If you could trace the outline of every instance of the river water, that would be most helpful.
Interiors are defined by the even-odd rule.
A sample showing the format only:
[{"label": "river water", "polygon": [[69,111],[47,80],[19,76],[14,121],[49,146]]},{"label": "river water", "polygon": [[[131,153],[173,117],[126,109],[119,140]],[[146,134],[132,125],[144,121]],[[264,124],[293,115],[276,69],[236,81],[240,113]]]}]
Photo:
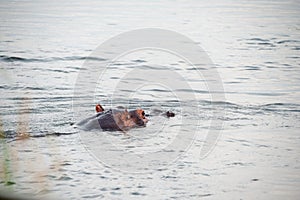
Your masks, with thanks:
[{"label": "river water", "polygon": [[[298,1],[152,1],[67,1],[0,1],[0,80],[1,104],[0,189],[4,193],[40,198],[87,199],[197,199],[202,198],[221,199],[297,199],[299,195],[300,179],[300,122],[300,25],[299,21],[300,5]],[[201,77],[191,65],[179,56],[169,52],[146,49],[127,53],[114,61],[98,80],[84,79],[94,86],[83,91],[84,95],[76,94],[80,74],[91,75],[86,62],[104,63],[106,58],[94,56],[95,51],[104,42],[124,32],[145,28],[158,28],[181,34],[189,38],[202,48],[214,64],[216,75],[222,83],[221,91],[210,90],[211,77]],[[126,133],[118,132],[104,132],[99,130],[85,131],[75,128],[71,124],[94,114],[95,103],[101,103],[105,108],[124,106],[130,109],[140,107],[150,114],[157,108],[165,111],[170,110],[176,113],[176,117],[168,119],[160,116],[151,116],[147,127],[132,130]],[[209,143],[209,152],[203,156],[201,152],[211,130],[218,134]],[[172,85],[188,83],[191,88],[173,90],[170,85],[161,84],[159,80],[168,80]],[[192,99],[183,99],[177,94],[192,95]],[[213,94],[225,95],[223,100],[213,98]],[[202,71],[209,70],[211,66],[202,66]],[[114,93],[121,82],[120,92]],[[137,73],[131,73],[135,69],[143,70]]]}]

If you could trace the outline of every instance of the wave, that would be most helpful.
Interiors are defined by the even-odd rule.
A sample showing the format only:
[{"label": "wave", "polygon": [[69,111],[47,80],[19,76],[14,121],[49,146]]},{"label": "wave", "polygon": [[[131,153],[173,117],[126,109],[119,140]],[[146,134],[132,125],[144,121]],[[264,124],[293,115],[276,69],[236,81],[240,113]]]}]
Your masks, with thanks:
[{"label": "wave", "polygon": [[105,61],[106,59],[98,57],[80,56],[76,56],[58,57],[40,58],[27,58],[15,56],[12,56],[0,55],[0,60],[4,62],[46,62],[63,61],[83,61],[87,60],[96,61]]},{"label": "wave", "polygon": [[261,109],[262,109],[266,111],[279,112],[300,112],[300,106],[299,104],[285,103],[273,103],[269,104],[265,104],[261,106],[260,105]]},{"label": "wave", "polygon": [[57,132],[41,131],[38,133],[36,133],[30,132],[23,135],[19,135],[16,131],[10,131],[12,130],[5,131],[0,133],[0,139],[7,139],[5,142],[9,143],[15,141],[24,139],[29,138],[34,138],[47,137],[56,136],[71,135],[76,134],[79,132],[75,129],[74,128],[74,132]]},{"label": "wave", "polygon": [[257,105],[243,105],[230,102],[226,101],[210,101],[204,100],[198,102],[198,105],[203,106],[209,106],[216,107],[217,110],[219,107],[223,107],[228,110],[232,110],[230,109],[236,110],[243,111],[246,113],[251,110],[253,111],[262,112],[260,111],[273,112],[300,112],[300,104],[290,103],[281,103],[281,102],[265,104]]},{"label": "wave", "polygon": [[281,44],[290,43],[299,43],[300,41],[300,40],[280,40],[282,41],[278,41],[277,44]]}]

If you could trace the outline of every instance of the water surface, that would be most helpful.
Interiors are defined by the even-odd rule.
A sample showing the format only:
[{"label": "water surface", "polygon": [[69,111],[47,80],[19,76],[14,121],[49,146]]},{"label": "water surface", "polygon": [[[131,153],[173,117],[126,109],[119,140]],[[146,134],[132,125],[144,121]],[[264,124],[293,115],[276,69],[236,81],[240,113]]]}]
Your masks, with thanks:
[{"label": "water surface", "polygon": [[[300,176],[299,154],[300,84],[299,56],[300,44],[299,3],[295,1],[209,1],[165,1],[161,2],[133,1],[125,2],[111,1],[107,2],[91,1],[40,1],[0,1],[0,55],[1,129],[5,138],[1,138],[0,169],[0,189],[13,193],[38,197],[62,197],[66,199],[127,199],[131,198],[168,199],[198,199],[204,197],[214,199],[295,199],[299,196]],[[155,104],[164,110],[172,110],[178,114],[175,119],[152,118],[147,128],[132,130],[129,136],[118,133],[110,133],[109,138],[128,152],[144,152],[158,151],[172,139],[179,125],[186,134],[197,131],[192,144],[174,163],[162,163],[160,158],[153,158],[153,163],[160,164],[159,168],[148,166],[136,170],[148,173],[128,173],[118,170],[122,163],[107,167],[90,154],[82,143],[82,134],[99,136],[102,132],[83,132],[70,126],[74,120],[73,100],[77,98],[78,102],[92,99],[89,103],[74,105],[81,106],[83,118],[94,113],[94,105],[100,102],[109,109],[113,85],[119,81],[125,73],[135,68],[150,70],[154,67],[161,69],[174,69],[187,78],[193,90],[182,90],[183,93],[193,93],[197,98],[197,102],[181,102],[167,89],[155,84],[143,88],[129,100],[131,108],[142,107],[149,113]],[[125,56],[116,61],[105,75],[105,79],[89,97],[74,97],[74,88],[78,74],[82,72],[87,58],[96,62],[104,58],[88,57],[101,43],[122,32],[148,27],[166,29],[178,32],[192,39],[204,49],[217,67],[224,86],[225,100],[220,102],[212,101],[206,82],[195,74],[192,67],[178,57],[164,52],[152,51],[139,51]],[[200,159],[199,154],[207,133],[212,119],[222,121],[223,125],[220,136],[213,151],[204,159]],[[114,101],[115,105],[128,105],[128,97],[121,95]],[[211,114],[226,107],[226,115],[216,119]],[[16,135],[21,132],[31,134],[29,138],[21,139]],[[154,130],[163,122],[165,127],[158,135]],[[181,119],[189,119],[190,124],[181,124]],[[191,112],[181,112],[185,105]],[[107,149],[108,153],[113,153],[116,149]],[[130,88],[124,94],[132,92]]]}]

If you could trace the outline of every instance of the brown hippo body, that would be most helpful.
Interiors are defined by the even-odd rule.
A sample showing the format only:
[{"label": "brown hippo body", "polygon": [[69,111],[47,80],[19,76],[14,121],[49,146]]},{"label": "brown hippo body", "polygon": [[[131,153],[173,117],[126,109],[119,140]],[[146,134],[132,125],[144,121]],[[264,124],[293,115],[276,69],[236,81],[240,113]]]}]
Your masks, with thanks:
[{"label": "brown hippo body", "polygon": [[[132,128],[141,127],[145,127],[148,121],[148,120],[145,116],[145,112],[141,109],[139,109],[128,111],[125,109],[112,109],[105,111],[101,105],[97,103],[96,108],[96,110],[97,114],[82,121],[76,124],[78,126],[85,130],[99,129],[113,131],[124,131],[128,130]],[[167,117],[173,117],[175,113],[172,113],[169,111],[163,114]]]},{"label": "brown hippo body", "polygon": [[[132,110],[133,111],[128,111],[125,109],[111,109],[106,111],[102,110],[95,115],[86,119],[85,119],[75,125],[85,130],[99,129],[113,131],[123,131],[128,130],[132,128],[139,127],[144,127],[148,121],[148,119],[146,119],[144,111],[140,109]],[[97,111],[97,106],[96,109]]]},{"label": "brown hippo body", "polygon": [[144,127],[148,121],[145,117],[143,113],[145,112],[140,109],[130,111],[124,110],[109,110],[100,114],[97,119],[98,119],[99,126],[104,130],[126,130],[137,127]]}]

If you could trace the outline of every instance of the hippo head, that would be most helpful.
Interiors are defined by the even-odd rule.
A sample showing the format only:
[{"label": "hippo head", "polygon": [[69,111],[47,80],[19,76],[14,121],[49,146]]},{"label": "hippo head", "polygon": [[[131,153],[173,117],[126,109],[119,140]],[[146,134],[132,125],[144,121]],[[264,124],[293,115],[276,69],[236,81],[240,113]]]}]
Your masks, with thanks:
[{"label": "hippo head", "polygon": [[121,119],[123,127],[124,128],[126,129],[129,128],[144,126],[145,126],[148,121],[148,120],[145,116],[145,112],[141,109],[136,109],[138,110],[133,110],[128,112],[126,109],[125,112],[123,112]]},{"label": "hippo head", "polygon": [[136,125],[141,126],[145,126],[148,121],[149,120],[145,117],[145,113],[142,109],[138,109],[136,110],[130,111],[129,113],[131,117],[134,121]]}]

